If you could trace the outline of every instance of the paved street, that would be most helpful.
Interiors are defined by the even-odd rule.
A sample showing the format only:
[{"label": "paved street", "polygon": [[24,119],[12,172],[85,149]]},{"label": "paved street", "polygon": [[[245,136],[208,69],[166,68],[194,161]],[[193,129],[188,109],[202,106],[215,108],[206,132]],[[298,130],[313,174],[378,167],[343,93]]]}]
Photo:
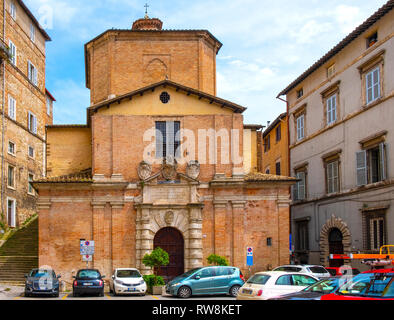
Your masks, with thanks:
[{"label": "paved street", "polygon": [[[108,300],[168,300],[183,300],[176,297],[168,296],[150,295],[142,296],[134,296],[130,295],[126,296],[115,296],[109,293],[105,293],[104,297],[87,296],[79,297],[73,297],[72,292],[64,293],[60,294],[59,298],[45,297],[24,297],[23,294],[24,287],[9,287],[8,285],[9,291],[0,290],[0,300],[41,300],[39,299],[48,300]],[[209,300],[213,301],[218,300],[236,300],[232,297],[228,296],[203,296],[201,297],[193,297],[187,300]]]}]

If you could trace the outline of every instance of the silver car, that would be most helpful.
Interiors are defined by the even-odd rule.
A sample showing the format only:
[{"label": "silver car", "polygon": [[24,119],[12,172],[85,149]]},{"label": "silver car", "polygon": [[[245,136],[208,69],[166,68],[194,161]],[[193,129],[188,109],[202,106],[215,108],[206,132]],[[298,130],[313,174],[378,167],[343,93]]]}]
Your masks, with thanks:
[{"label": "silver car", "polygon": [[331,275],[323,266],[317,265],[282,265],[272,270],[274,271],[293,272],[297,272],[305,274],[309,274],[316,277],[320,279],[322,278],[326,278],[331,277]]}]

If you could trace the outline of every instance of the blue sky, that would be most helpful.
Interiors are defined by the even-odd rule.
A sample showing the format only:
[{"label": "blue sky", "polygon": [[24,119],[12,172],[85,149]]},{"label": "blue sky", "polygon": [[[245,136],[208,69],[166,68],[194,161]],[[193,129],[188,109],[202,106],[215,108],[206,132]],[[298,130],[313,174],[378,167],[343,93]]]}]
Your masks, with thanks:
[{"label": "blue sky", "polygon": [[[194,1],[162,0],[25,0],[26,4],[46,29],[53,41],[47,43],[46,86],[57,100],[54,111],[54,123],[86,123],[86,109],[89,105],[89,91],[85,86],[84,44],[104,31],[113,28],[131,29],[133,21],[144,16],[144,6],[147,1],[149,5],[149,16],[160,18],[163,22],[163,29],[207,29],[222,42],[223,46],[217,57],[217,76],[218,96],[249,108],[244,114],[245,123],[257,123],[264,124],[268,121],[272,121],[281,113],[285,111],[285,104],[276,99],[277,94],[311,65],[384,4],[387,0],[275,0],[198,0]],[[52,19],[48,19],[48,12],[52,14]]]}]

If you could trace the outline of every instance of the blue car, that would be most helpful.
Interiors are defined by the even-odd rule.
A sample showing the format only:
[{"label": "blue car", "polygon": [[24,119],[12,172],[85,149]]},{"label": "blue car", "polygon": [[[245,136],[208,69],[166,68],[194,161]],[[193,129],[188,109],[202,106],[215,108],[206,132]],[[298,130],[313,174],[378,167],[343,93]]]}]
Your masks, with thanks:
[{"label": "blue car", "polygon": [[57,276],[53,270],[47,269],[32,269],[29,274],[24,275],[26,279],[25,284],[25,297],[40,295],[59,297],[59,281],[60,275]]},{"label": "blue car", "polygon": [[82,269],[77,272],[77,275],[72,278],[76,279],[73,282],[73,298],[84,294],[92,294],[102,296],[104,296],[104,280],[105,276],[100,274],[99,270],[95,269]]},{"label": "blue car", "polygon": [[239,268],[224,266],[216,266],[214,267],[205,267],[193,269],[175,278],[166,285],[166,293],[183,298],[188,298],[194,295],[216,295],[227,294],[236,297],[239,289],[244,283],[244,278]]}]

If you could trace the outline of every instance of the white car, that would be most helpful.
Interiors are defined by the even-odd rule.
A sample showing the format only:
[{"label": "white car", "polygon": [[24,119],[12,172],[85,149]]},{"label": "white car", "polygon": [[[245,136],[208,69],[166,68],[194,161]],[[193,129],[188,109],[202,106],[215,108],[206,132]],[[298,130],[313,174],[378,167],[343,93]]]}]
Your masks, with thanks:
[{"label": "white car", "polygon": [[317,265],[283,265],[273,269],[273,271],[294,272],[298,272],[312,275],[321,279],[322,278],[327,278],[332,276],[323,266]]},{"label": "white car", "polygon": [[146,294],[147,287],[145,282],[142,276],[138,270],[134,268],[119,268],[114,270],[113,274],[110,280],[110,292],[115,295],[122,294],[138,294],[142,296]]},{"label": "white car", "polygon": [[300,291],[319,281],[318,278],[311,275],[299,273],[294,273],[275,271],[269,271],[265,272],[259,272],[253,275],[238,291],[237,300],[264,300],[283,295]]}]

